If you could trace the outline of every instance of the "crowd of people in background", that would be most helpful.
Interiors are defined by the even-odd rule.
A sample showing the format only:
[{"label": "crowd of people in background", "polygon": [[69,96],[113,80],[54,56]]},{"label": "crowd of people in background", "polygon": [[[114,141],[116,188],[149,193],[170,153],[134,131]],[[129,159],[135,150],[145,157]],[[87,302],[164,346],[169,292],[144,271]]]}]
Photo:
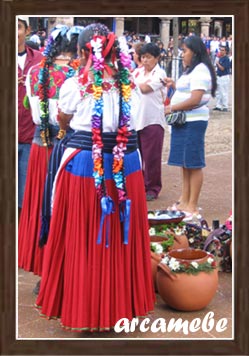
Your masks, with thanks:
[{"label": "crowd of people in background", "polygon": [[[160,58],[159,63],[162,68],[166,70],[168,76],[172,75],[171,74],[171,70],[172,60],[174,53],[174,38],[170,36],[167,48],[164,47],[164,44],[159,37],[148,34],[136,34],[135,32],[131,32],[125,31],[123,34],[131,50],[133,49],[135,44],[140,43],[147,43],[154,42],[159,46],[160,50]],[[219,37],[214,35],[206,36],[201,32],[200,36],[211,58],[212,63],[216,68],[216,62],[220,55],[220,46],[225,47],[227,55],[230,61],[230,74],[232,69],[232,35],[224,36]],[[192,31],[188,35],[178,34],[178,42],[177,46],[178,50],[177,56],[180,60],[181,57],[183,43],[185,38],[190,36],[195,35]],[[180,70],[180,74],[183,72]]]},{"label": "crowd of people in background", "polygon": [[[138,43],[144,43],[142,44],[153,42],[159,46],[160,50],[160,58],[159,63],[161,67],[167,71],[167,75],[171,75],[171,66],[174,48],[174,42],[173,37],[170,37],[167,48],[164,47],[164,44],[159,37],[154,35],[149,34],[140,34],[133,31],[124,31],[123,36],[125,38],[128,45],[131,50],[132,55],[134,51],[134,46]],[[216,68],[216,61],[220,54],[220,46],[225,47],[227,55],[230,61],[230,74],[232,69],[232,35],[224,36],[217,36],[215,35],[207,36],[202,33],[201,32],[200,36],[202,40],[206,47],[207,51],[211,58],[212,63]],[[47,42],[47,36],[46,29],[39,30],[33,31],[27,39],[27,44],[31,47],[40,51],[43,52]],[[190,31],[188,35],[178,34],[178,57],[181,58],[182,48],[183,42],[185,38],[195,34]]]}]

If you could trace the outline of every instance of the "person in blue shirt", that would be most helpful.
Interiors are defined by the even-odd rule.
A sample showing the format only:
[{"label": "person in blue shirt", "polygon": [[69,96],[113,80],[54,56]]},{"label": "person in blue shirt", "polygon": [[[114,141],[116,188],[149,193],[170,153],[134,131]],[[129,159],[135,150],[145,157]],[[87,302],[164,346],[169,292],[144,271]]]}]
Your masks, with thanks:
[{"label": "person in blue shirt", "polygon": [[213,110],[221,111],[226,112],[228,111],[228,95],[230,79],[230,60],[227,54],[227,50],[226,46],[221,46],[220,49],[220,57],[216,59],[217,75],[217,84],[216,101],[216,105],[214,109]]}]

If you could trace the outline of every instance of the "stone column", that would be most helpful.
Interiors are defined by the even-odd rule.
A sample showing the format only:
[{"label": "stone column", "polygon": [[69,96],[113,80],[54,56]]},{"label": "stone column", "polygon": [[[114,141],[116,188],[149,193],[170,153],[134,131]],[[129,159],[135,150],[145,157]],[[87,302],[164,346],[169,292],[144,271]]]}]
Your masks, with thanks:
[{"label": "stone column", "polygon": [[203,33],[206,37],[210,35],[209,32],[210,25],[211,19],[210,17],[201,17],[199,20],[201,24],[201,33]]},{"label": "stone column", "polygon": [[222,31],[223,21],[221,20],[215,20],[214,25],[214,31],[216,34],[216,36],[222,37]]},{"label": "stone column", "polygon": [[162,43],[163,41],[164,47],[167,51],[170,35],[170,22],[172,18],[170,17],[160,17],[161,21],[160,30],[160,36]]},{"label": "stone column", "polygon": [[124,29],[124,17],[116,17],[115,20],[116,22],[116,26],[115,33],[117,36],[118,37],[123,35]]}]

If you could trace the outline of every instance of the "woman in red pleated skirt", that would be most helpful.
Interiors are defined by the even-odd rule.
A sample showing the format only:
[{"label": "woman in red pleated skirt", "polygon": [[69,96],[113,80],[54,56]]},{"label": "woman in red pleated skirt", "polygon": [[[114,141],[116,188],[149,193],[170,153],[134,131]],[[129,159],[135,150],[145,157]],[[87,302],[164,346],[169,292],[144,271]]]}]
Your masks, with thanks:
[{"label": "woman in red pleated skirt", "polygon": [[[74,331],[105,331],[113,327],[118,320],[124,317],[131,319],[136,316],[144,316],[154,309],[154,294],[151,274],[150,251],[150,245],[148,233],[147,212],[142,172],[139,168],[140,163],[137,151],[127,154],[126,161],[130,172],[126,179],[127,196],[132,199],[128,243],[124,243],[123,227],[120,221],[117,192],[113,179],[106,179],[106,187],[110,196],[114,203],[115,211],[105,218],[102,234],[101,243],[97,243],[102,213],[95,187],[93,178],[89,174],[92,168],[90,151],[82,151],[66,162],[57,179],[56,191],[49,236],[45,251],[43,272],[39,296],[36,303],[41,307],[41,314],[51,317],[59,317],[63,326]],[[111,172],[112,155],[105,154],[105,162]],[[85,164],[87,172],[82,168],[78,168]],[[76,167],[72,172],[72,166]]]},{"label": "woman in red pleated skirt", "polygon": [[[122,43],[117,44],[114,35],[103,24],[91,24],[85,28],[79,37],[79,46],[81,55],[87,58],[84,75],[68,79],[61,88],[59,104],[61,112],[61,126],[73,117],[70,125],[75,131],[68,143],[55,182],[50,229],[44,256],[42,277],[40,290],[36,303],[41,315],[47,318],[60,318],[61,324],[65,329],[72,331],[105,331],[112,330],[116,323],[122,318],[144,317],[154,309],[155,297],[151,271],[149,230],[143,177],[140,156],[137,146],[137,135],[134,129],[136,113],[139,108],[139,93],[125,68],[129,61]],[[111,64],[119,62],[118,68]],[[113,60],[114,50],[116,55]]]},{"label": "woman in red pleated skirt", "polygon": [[44,58],[41,63],[32,67],[27,76],[26,82],[27,92],[33,120],[36,126],[35,132],[32,144],[28,166],[23,203],[18,229],[18,267],[22,268],[35,274],[41,276],[44,248],[40,248],[39,245],[41,226],[41,213],[43,194],[49,159],[54,146],[62,137],[66,131],[59,132],[58,117],[58,107],[59,91],[63,82],[68,78],[72,77],[75,73],[74,63],[73,59],[76,54],[77,48],[78,31],[66,26],[58,26],[52,30],[48,44],[44,52]]}]

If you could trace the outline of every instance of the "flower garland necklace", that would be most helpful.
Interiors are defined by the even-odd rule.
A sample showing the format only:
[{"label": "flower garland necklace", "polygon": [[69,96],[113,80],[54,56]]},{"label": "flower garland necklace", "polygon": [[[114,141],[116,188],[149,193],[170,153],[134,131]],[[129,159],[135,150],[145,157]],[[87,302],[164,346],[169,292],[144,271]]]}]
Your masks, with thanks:
[{"label": "flower garland necklace", "polygon": [[[95,35],[91,41],[91,45],[94,50],[93,58],[93,65],[94,83],[92,87],[93,89],[93,96],[95,100],[92,119],[93,149],[92,147],[94,166],[94,170],[93,174],[98,195],[101,199],[106,194],[106,190],[104,184],[104,175],[102,151],[103,143],[101,135],[102,131],[103,101],[103,90],[102,86],[103,80],[102,74],[104,69],[104,59],[102,55],[102,49],[103,37]],[[120,77],[122,96],[118,133],[116,139],[117,143],[113,149],[113,154],[114,158],[113,165],[113,176],[118,192],[119,203],[126,200],[126,194],[123,170],[123,162],[124,152],[127,148],[128,136],[130,135],[128,128],[130,117],[130,108],[131,88],[129,78],[129,72],[130,58],[121,51],[119,60],[122,64],[122,68],[120,72]]]},{"label": "flower garland necklace", "polygon": [[124,166],[124,153],[127,148],[126,145],[128,141],[128,137],[130,134],[128,130],[130,119],[131,103],[130,105],[131,97],[131,83],[129,77],[129,68],[131,64],[131,60],[128,54],[129,53],[125,53],[126,47],[121,43],[121,48],[117,52],[117,59],[119,64],[121,91],[122,96],[121,100],[121,104],[119,120],[119,125],[117,139],[116,137],[117,145],[113,149],[114,160],[113,163],[113,175],[114,179],[118,192],[118,198],[120,203],[121,203],[127,200],[127,196],[125,187]]},{"label": "flower garland necklace", "polygon": [[[110,215],[113,211],[114,204],[112,200],[107,194],[105,182],[102,151],[103,147],[102,132],[103,106],[103,90],[102,86],[103,80],[103,71],[106,66],[103,55],[103,44],[107,38],[103,36],[95,35],[90,43],[93,51],[92,57],[93,65],[94,84],[92,85],[94,101],[95,99],[92,117],[92,136],[93,144],[92,148],[93,168],[93,174],[96,190],[101,202],[102,213],[100,230],[97,243],[101,243],[102,226],[106,215]],[[127,197],[125,185],[124,166],[124,153],[127,148],[128,137],[130,134],[128,130],[130,115],[131,84],[129,78],[129,68],[131,61],[130,56],[120,49],[118,51],[119,70],[120,69],[121,102],[118,131],[116,139],[116,144],[112,150],[113,156],[113,177],[118,193],[118,199],[120,207],[120,219],[124,224],[124,243],[127,244],[128,240],[130,209],[131,202]],[[108,246],[108,240],[105,245]]]}]

